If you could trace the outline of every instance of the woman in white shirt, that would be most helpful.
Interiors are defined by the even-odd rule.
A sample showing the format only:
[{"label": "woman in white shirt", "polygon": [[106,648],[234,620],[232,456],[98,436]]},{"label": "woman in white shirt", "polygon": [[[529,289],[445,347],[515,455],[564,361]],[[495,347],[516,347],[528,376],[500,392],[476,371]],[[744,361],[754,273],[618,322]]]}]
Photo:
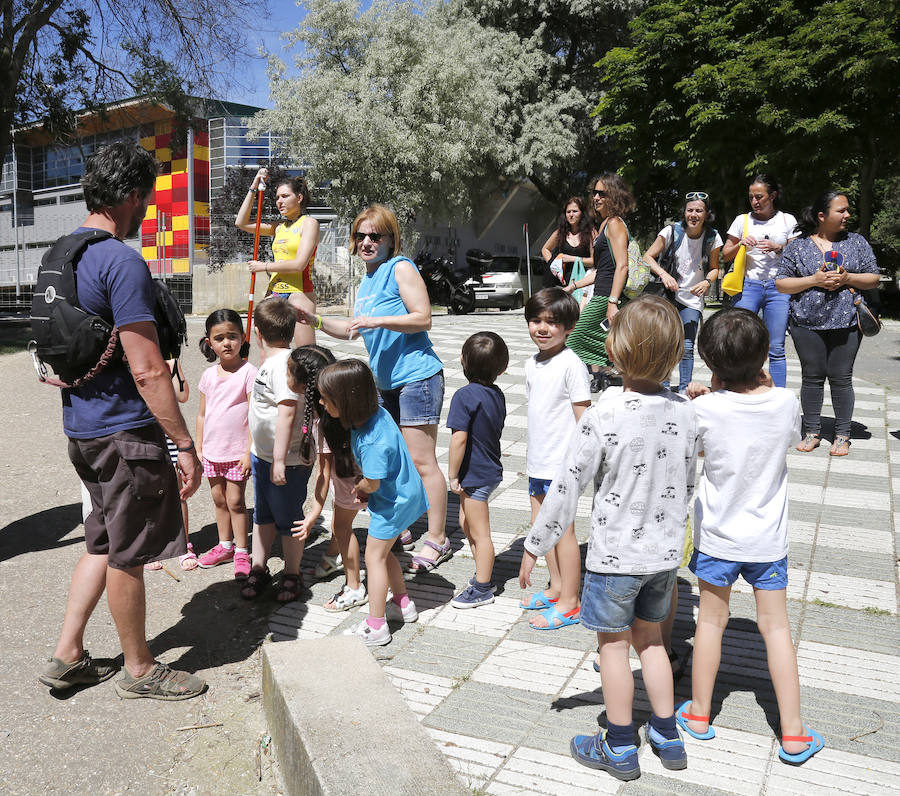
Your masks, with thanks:
[{"label": "woman in white shirt", "polygon": [[[643,257],[645,261],[660,280],[669,300],[674,303],[684,326],[684,352],[679,368],[678,392],[683,393],[692,378],[694,355],[694,344],[701,320],[705,297],[718,275],[718,261],[723,242],[718,232],[711,226],[715,216],[710,209],[708,194],[699,190],[686,193],[681,223],[667,225],[658,235]],[[674,258],[674,274],[668,272],[658,262],[665,253]]]},{"label": "woman in white shirt", "polygon": [[734,260],[740,246],[746,247],[746,264],[742,295],[734,306],[747,309],[757,314],[761,311],[770,336],[769,359],[770,373],[775,386],[784,387],[786,383],[785,336],[788,321],[789,297],[776,291],[775,280],[781,261],[781,255],[788,241],[797,236],[795,216],[778,210],[780,184],[771,175],[761,174],[755,177],[749,187],[751,213],[738,216],[729,229],[721,255],[726,262]]}]

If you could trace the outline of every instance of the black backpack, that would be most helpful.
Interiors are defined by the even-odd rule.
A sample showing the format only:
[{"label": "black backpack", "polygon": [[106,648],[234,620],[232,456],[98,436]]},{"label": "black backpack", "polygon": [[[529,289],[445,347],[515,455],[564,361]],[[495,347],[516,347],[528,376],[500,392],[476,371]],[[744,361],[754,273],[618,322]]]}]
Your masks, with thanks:
[{"label": "black backpack", "polygon": [[[101,317],[86,312],[79,303],[77,293],[77,265],[87,247],[92,243],[112,237],[108,231],[90,230],[61,237],[43,257],[32,301],[31,320],[33,339],[29,345],[41,380],[56,386],[76,387],[91,379],[110,363],[122,359],[122,350],[118,340],[118,330]],[[178,304],[162,281],[154,279],[155,306],[154,315],[162,354],[165,359],[177,358],[186,339],[186,321]],[[48,364],[59,378],[51,378],[47,371]]]}]

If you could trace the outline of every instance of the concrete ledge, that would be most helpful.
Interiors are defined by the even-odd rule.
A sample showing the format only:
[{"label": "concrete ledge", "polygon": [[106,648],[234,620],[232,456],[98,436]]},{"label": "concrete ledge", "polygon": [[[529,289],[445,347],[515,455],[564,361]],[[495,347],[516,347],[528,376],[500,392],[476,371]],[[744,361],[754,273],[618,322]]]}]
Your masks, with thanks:
[{"label": "concrete ledge", "polygon": [[413,796],[469,794],[363,643],[354,637],[335,636],[312,640],[264,643],[263,650],[263,695],[265,712],[287,794],[318,796],[344,796],[349,793],[370,796]]}]

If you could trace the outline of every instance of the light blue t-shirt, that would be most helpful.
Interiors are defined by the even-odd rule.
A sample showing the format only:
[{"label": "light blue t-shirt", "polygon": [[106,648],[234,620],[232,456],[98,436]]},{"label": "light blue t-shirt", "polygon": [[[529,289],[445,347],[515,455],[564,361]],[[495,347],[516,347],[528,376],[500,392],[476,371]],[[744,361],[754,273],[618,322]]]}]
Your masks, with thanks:
[{"label": "light blue t-shirt", "polygon": [[[388,390],[426,379],[441,371],[443,367],[426,332],[406,333],[378,328],[359,330],[369,354],[369,363],[379,389]],[[363,316],[378,317],[404,315],[409,314],[400,295],[394,271],[397,263],[402,260],[412,263],[405,257],[397,256],[380,265],[375,271],[364,276],[358,291],[354,311],[354,317]]]},{"label": "light blue t-shirt", "polygon": [[369,534],[379,540],[389,540],[396,537],[429,509],[423,483],[415,467],[399,428],[386,410],[380,406],[375,414],[360,427],[351,430],[351,446],[353,454],[366,478],[380,480],[380,488],[369,496],[368,509],[370,515]]}]

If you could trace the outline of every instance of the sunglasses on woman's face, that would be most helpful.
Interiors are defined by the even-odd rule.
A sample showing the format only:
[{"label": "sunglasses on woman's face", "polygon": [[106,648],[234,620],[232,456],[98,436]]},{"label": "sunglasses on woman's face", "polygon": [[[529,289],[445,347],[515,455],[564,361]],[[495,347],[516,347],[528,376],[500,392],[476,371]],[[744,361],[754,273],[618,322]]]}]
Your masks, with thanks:
[{"label": "sunglasses on woman's face", "polygon": [[694,191],[686,193],[685,197],[687,201],[693,201],[697,200],[704,201],[708,200],[709,196],[708,193],[699,191]]},{"label": "sunglasses on woman's face", "polygon": [[367,236],[371,241],[377,245],[386,235],[382,233],[372,233],[354,232],[354,240],[358,243],[363,243]]},{"label": "sunglasses on woman's face", "polygon": [[607,192],[604,190],[598,190],[596,189],[592,191],[593,196],[598,197],[604,198],[607,196]]}]

